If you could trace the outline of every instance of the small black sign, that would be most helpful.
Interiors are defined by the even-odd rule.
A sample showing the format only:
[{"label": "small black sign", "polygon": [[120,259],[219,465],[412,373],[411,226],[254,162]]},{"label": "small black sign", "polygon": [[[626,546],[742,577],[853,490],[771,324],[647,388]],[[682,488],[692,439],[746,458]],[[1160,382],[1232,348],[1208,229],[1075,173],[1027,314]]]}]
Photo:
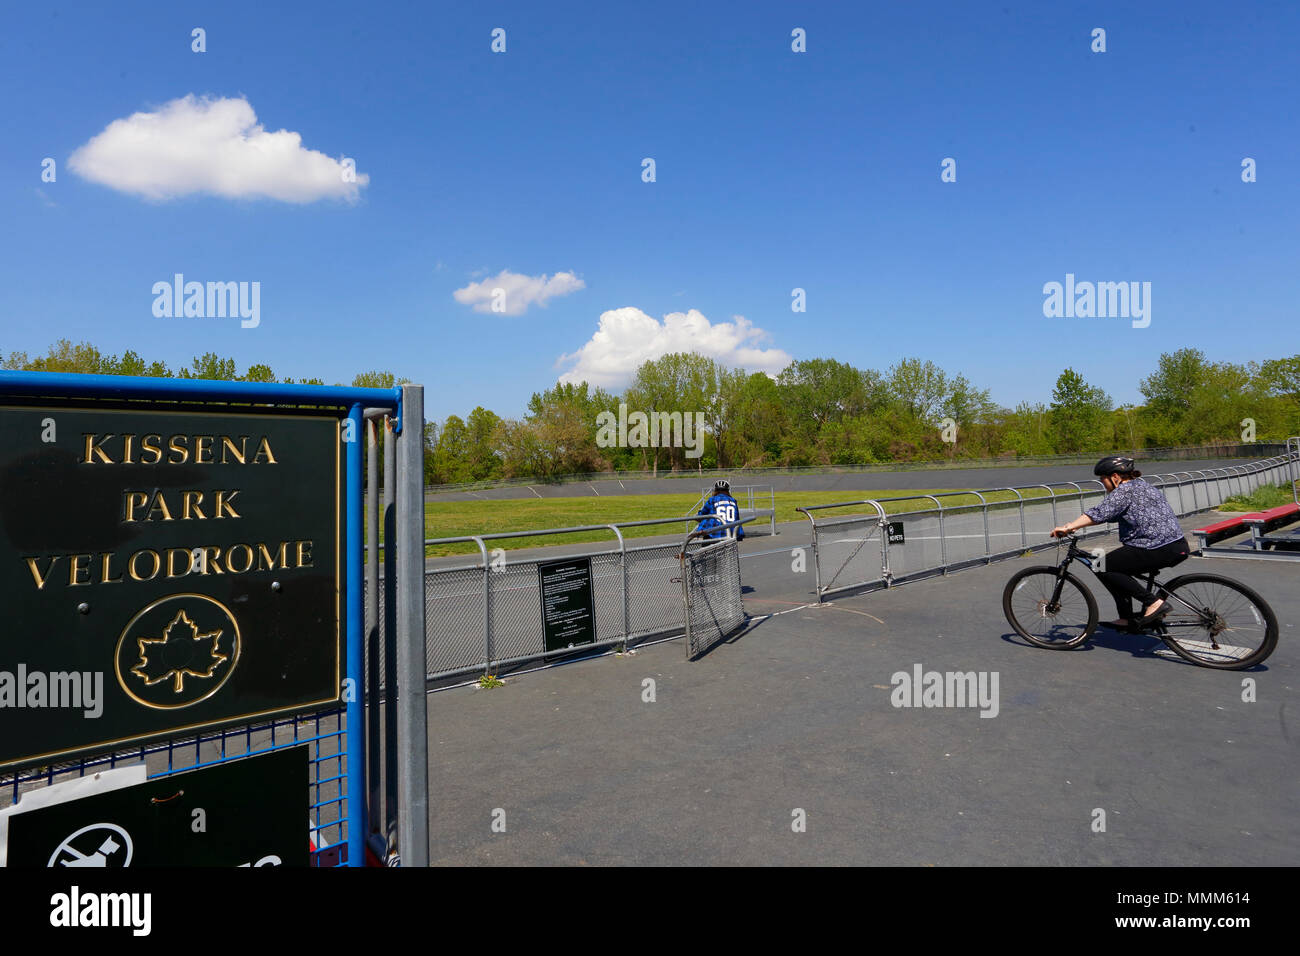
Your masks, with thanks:
[{"label": "small black sign", "polygon": [[9,867],[104,868],[155,866],[307,866],[309,854],[308,746],[303,745],[167,777],[14,815],[9,818],[7,863]]},{"label": "small black sign", "polygon": [[888,543],[905,543],[904,525],[902,521],[888,522]]},{"label": "small black sign", "polygon": [[158,736],[328,704],[340,694],[342,464],[340,420],[330,415],[46,406],[0,406],[0,604],[6,617],[0,632],[0,767],[38,763]]},{"label": "small black sign", "polygon": [[596,643],[591,563],[590,557],[542,563],[538,564],[540,600],[546,651],[560,650],[575,646]]}]

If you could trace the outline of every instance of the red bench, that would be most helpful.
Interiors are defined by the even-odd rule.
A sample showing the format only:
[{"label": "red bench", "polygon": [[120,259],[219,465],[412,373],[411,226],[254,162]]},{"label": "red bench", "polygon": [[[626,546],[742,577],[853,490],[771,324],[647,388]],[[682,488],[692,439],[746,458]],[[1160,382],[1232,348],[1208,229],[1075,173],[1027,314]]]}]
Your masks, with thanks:
[{"label": "red bench", "polygon": [[1264,550],[1268,532],[1293,522],[1300,518],[1300,504],[1293,503],[1246,515],[1240,520],[1250,529],[1252,536],[1252,544],[1255,550]]},{"label": "red bench", "polygon": [[1253,517],[1253,515],[1242,514],[1233,516],[1202,528],[1194,529],[1193,534],[1197,536],[1200,548],[1204,548],[1226,538],[1231,537],[1245,530],[1243,526],[1246,517]]}]

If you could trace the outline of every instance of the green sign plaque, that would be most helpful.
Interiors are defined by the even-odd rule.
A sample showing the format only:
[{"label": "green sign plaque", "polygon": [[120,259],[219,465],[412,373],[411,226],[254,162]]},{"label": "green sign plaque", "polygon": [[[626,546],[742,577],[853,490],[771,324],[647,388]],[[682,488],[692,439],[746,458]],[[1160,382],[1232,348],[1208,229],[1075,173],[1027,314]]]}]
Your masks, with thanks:
[{"label": "green sign plaque", "polygon": [[0,768],[37,763],[163,736],[337,702],[340,691],[340,605],[343,583],[340,420],[332,415],[201,411],[153,405],[146,407],[0,406],[0,605],[6,618],[0,632]]}]

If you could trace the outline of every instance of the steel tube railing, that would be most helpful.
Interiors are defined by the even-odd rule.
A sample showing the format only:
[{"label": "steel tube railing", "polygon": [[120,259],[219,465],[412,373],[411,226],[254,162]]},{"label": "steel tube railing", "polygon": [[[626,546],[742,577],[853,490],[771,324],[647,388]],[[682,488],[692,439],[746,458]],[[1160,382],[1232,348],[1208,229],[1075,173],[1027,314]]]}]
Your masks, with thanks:
[{"label": "steel tube railing", "polygon": [[[1074,499],[1082,512],[1087,495],[1099,489],[1085,489],[1080,482],[1066,481],[1054,485],[1042,484],[926,495],[911,495],[885,499],[867,499],[795,508],[809,519],[813,541],[815,574],[815,591],[820,601],[827,595],[883,582],[887,588],[893,576],[889,563],[888,535],[885,531],[886,505],[894,509],[901,503],[924,499],[934,502],[940,530],[940,564],[938,568],[908,569],[908,574],[924,570],[947,570],[953,566],[947,547],[947,518],[951,505],[945,506],[941,498],[966,494],[979,498],[983,520],[986,563],[993,559],[989,514],[990,502],[984,494],[1011,492],[1015,494],[1020,527],[1021,547],[1029,547],[1026,507],[1045,496],[1026,498],[1022,491],[1044,489],[1052,511],[1052,526],[1059,526],[1058,499]],[[1287,455],[1223,469],[1183,471],[1145,477],[1154,487],[1171,489],[1176,496],[1176,512],[1180,517],[1217,507],[1224,499],[1223,489],[1232,491],[1231,479],[1236,478],[1238,491],[1252,491],[1284,469],[1288,477],[1295,474],[1300,466],[1300,438],[1288,439]],[[837,522],[834,516],[819,519],[814,513],[847,508],[862,508],[869,506],[875,510],[882,537],[881,577],[840,586],[835,584],[839,572],[828,583],[822,580],[821,557],[824,536],[832,534]],[[1083,537],[1108,533],[1099,527]],[[1293,495],[1300,500],[1300,490],[1293,487]],[[1210,487],[1211,477],[1215,483],[1213,492]],[[1190,509],[1187,500],[1188,490],[1191,498]]]}]

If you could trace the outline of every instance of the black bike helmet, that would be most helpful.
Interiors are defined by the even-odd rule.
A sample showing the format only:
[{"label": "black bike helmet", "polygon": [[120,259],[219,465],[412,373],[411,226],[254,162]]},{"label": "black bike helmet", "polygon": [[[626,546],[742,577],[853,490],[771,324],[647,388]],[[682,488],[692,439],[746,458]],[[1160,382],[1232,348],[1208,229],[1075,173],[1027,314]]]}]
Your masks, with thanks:
[{"label": "black bike helmet", "polygon": [[714,491],[729,494],[730,488],[729,482],[725,479],[718,479],[714,485]]},{"label": "black bike helmet", "polygon": [[1094,476],[1104,476],[1119,473],[1126,474],[1135,470],[1135,463],[1134,459],[1122,456],[1108,456],[1098,461],[1094,468]]}]

